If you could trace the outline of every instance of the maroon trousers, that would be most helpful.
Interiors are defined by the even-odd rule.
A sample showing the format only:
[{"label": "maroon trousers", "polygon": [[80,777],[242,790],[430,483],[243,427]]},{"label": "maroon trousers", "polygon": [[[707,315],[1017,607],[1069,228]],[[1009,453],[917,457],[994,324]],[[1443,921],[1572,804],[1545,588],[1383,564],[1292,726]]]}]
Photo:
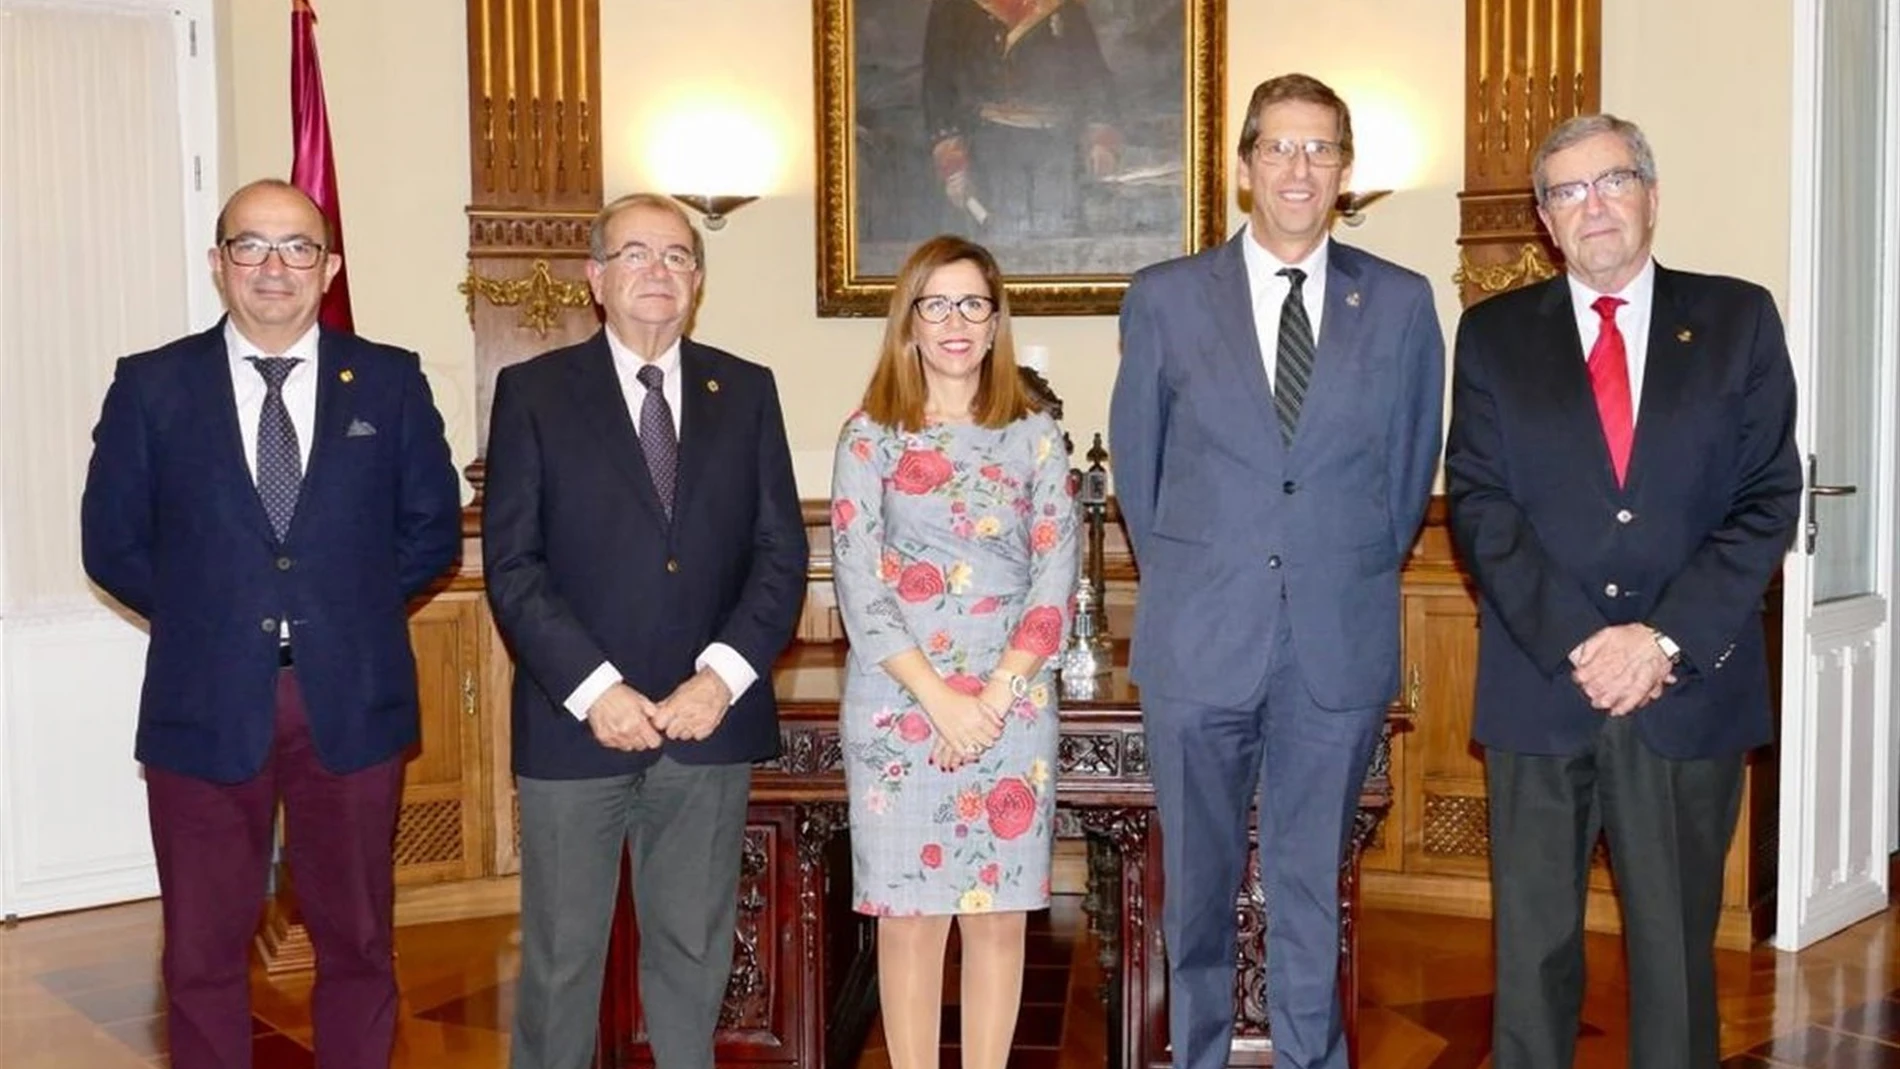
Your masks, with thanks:
[{"label": "maroon trousers", "polygon": [[344,776],[327,771],[317,758],[295,672],[287,667],[277,676],[275,740],[260,773],[246,783],[218,784],[146,766],[148,805],[160,884],[164,935],[162,975],[166,992],[170,1058],[172,1069],[248,1069],[252,1064],[249,952],[263,909],[271,855],[273,814],[281,798],[286,816],[286,849],[301,909],[317,955],[313,1010],[317,1065],[322,1069],[387,1069],[393,1046],[397,1001],[392,952],[393,842],[403,765],[401,756]]}]

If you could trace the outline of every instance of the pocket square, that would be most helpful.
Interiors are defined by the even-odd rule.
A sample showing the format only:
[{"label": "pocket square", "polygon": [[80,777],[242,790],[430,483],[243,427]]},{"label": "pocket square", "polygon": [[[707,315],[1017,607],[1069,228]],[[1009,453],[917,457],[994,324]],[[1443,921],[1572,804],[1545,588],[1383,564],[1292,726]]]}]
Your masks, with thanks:
[{"label": "pocket square", "polygon": [[361,419],[353,419],[346,430],[346,436],[351,438],[373,436],[378,432],[373,425]]}]

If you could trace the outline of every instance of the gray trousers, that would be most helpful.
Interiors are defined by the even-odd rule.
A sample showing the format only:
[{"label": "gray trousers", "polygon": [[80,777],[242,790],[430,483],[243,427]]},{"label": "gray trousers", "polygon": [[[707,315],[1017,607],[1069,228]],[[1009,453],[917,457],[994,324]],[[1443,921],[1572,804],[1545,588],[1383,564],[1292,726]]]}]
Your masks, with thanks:
[{"label": "gray trousers", "polygon": [[587,1069],[594,1061],[606,954],[623,842],[631,859],[633,905],[640,934],[639,988],[649,1040],[658,1069],[713,1069],[713,1034],[731,968],[741,856],[751,765],[683,765],[663,757],[642,774],[584,780],[517,779],[521,821],[521,965],[510,1051],[510,1069]]},{"label": "gray trousers", "polygon": [[1647,748],[1628,717],[1607,719],[1592,751],[1572,756],[1539,756],[1486,751],[1496,966],[1494,1069],[1569,1069],[1573,1062],[1584,992],[1584,911],[1590,859],[1600,829],[1606,836],[1622,915],[1629,976],[1629,1069],[1716,1069],[1720,1060],[1713,946],[1720,911],[1724,857],[1737,819],[1742,775],[1741,755],[1686,761],[1668,760]]}]

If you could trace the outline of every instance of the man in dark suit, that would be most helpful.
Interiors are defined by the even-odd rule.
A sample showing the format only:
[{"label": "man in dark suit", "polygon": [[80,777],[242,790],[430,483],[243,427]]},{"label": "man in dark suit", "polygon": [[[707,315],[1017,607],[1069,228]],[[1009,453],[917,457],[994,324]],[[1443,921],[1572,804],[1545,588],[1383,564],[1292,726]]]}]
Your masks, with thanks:
[{"label": "man in dark suit", "polygon": [[417,685],[405,605],[451,564],[459,546],[459,484],[417,355],[317,326],[321,295],[340,267],[318,208],[289,183],[267,179],[238,189],[220,214],[209,264],[229,315],[211,330],[120,361],[99,420],[82,506],[84,567],[98,585],[149,623],[150,640],[135,749],[145,773],[165,928],[162,962],[171,1063],[179,1069],[250,1065],[249,948],[264,900],[275,810],[283,802],[288,857],[316,952],[315,1041],[322,1065],[367,1069],[387,1067],[393,1042],[397,993],[392,964],[393,842],[404,752],[418,741]]},{"label": "man in dark suit", "polygon": [[1795,386],[1780,321],[1768,292],[1745,281],[1660,269],[1649,251],[1659,198],[1655,160],[1639,128],[1610,115],[1575,118],[1553,131],[1533,160],[1539,215],[1566,258],[1566,275],[1470,307],[1460,324],[1446,471],[1454,537],[1482,598],[1474,739],[1486,748],[1497,974],[1494,1064],[1500,1069],[1558,1069],[1572,1064],[1584,986],[1583,925],[1588,864],[1600,829],[1607,834],[1622,909],[1630,977],[1629,1065],[1636,1069],[1712,1069],[1719,1061],[1713,949],[1721,898],[1723,858],[1737,817],[1744,751],[1771,739],[1769,682],[1760,612],[1763,593],[1781,563],[1797,519],[1802,481],[1794,442]]},{"label": "man in dark suit", "polygon": [[1111,431],[1117,494],[1141,572],[1131,671],[1139,684],[1163,839],[1171,1040],[1181,1069],[1214,1069],[1227,1063],[1235,1007],[1236,895],[1244,875],[1255,800],[1267,915],[1268,996],[1275,1065],[1288,1069],[1347,1066],[1338,988],[1339,873],[1362,782],[1398,679],[1399,573],[1423,516],[1438,455],[1443,405],[1443,343],[1428,284],[1421,276],[1328,237],[1332,207],[1353,160],[1350,112],[1330,87],[1302,74],[1265,81],[1253,94],[1239,144],[1239,183],[1253,198],[1247,227],[1219,249],[1144,269],[1122,304],[1122,361],[1112,398]]},{"label": "man in dark suit", "polygon": [[704,280],[702,239],[678,205],[666,197],[639,193],[609,203],[593,221],[588,276],[607,325],[590,339],[504,370],[497,382],[487,457],[483,540],[489,600],[517,662],[512,722],[522,841],[522,965],[511,1051],[513,1069],[579,1069],[592,1063],[604,962],[623,841],[630,854],[640,945],[640,990],[651,1048],[661,1069],[713,1069],[712,1041],[730,968],[751,763],[777,755],[779,740],[769,669],[792,635],[806,586],[807,546],[774,379],[768,369],[682,337]]}]

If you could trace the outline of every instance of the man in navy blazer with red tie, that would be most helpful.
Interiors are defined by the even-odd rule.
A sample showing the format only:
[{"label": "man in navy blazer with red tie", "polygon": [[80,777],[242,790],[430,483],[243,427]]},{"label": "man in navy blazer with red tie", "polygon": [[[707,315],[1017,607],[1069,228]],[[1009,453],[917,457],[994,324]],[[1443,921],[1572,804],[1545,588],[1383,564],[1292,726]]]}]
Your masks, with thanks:
[{"label": "man in navy blazer with red tie", "polygon": [[1563,1069],[1573,1062],[1583,988],[1583,920],[1589,864],[1599,829],[1607,835],[1622,911],[1630,979],[1629,1060],[1632,1069],[1713,1069],[1719,1059],[1713,954],[1725,853],[1737,818],[1744,752],[1771,739],[1769,676],[1760,611],[1763,593],[1782,562],[1797,520],[1802,480],[1793,437],[1796,390],[1779,317],[1766,290],[1738,279],[1673,271],[1656,265],[1649,252],[1659,197],[1655,161],[1641,130],[1625,120],[1599,114],[1570,120],[1551,133],[1533,161],[1538,213],[1567,260],[1564,276],[1473,305],[1459,327],[1446,470],[1453,535],[1480,592],[1482,609],[1474,736],[1486,751],[1497,972],[1494,1065],[1499,1069]]},{"label": "man in navy blazer with red tie", "polygon": [[451,565],[460,542],[458,481],[417,355],[317,326],[321,296],[341,265],[316,205],[289,183],[265,179],[237,190],[220,214],[209,264],[229,315],[213,329],[120,361],[103,405],[82,504],[83,556],[90,578],[149,624],[150,638],[135,749],[145,771],[164,922],[163,973],[171,1065],[179,1069],[250,1065],[249,947],[263,907],[275,812],[281,799],[287,822],[286,849],[317,955],[313,1013],[318,1064],[339,1069],[384,1069],[392,1051],[397,997],[392,958],[393,842],[405,751],[418,741],[417,685],[405,604]]}]

